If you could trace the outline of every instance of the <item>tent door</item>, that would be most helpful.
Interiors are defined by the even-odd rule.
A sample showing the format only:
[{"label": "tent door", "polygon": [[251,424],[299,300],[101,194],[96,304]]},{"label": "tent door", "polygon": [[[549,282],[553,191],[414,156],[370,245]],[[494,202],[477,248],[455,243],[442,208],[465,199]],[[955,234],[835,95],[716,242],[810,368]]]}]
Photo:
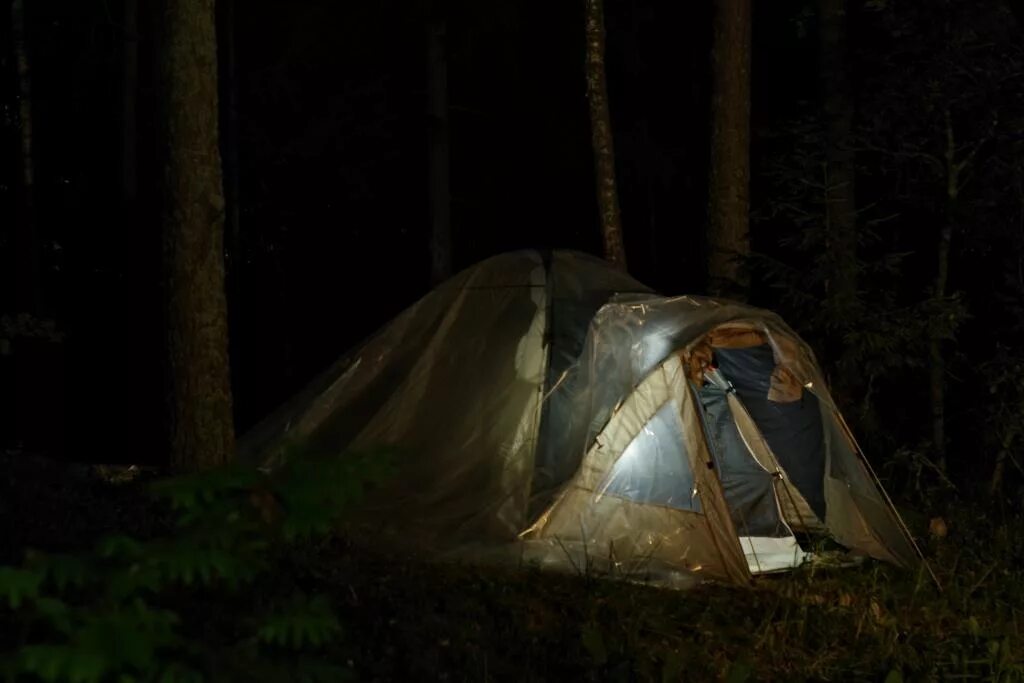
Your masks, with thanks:
[{"label": "tent door", "polygon": [[713,384],[702,388],[691,387],[702,408],[700,412],[707,441],[715,462],[721,484],[750,572],[756,574],[789,569],[802,563],[806,558],[785,518],[780,500],[778,487],[783,484],[778,475],[778,468],[770,470],[758,455],[760,450],[748,443],[750,429],[741,429],[736,421],[744,421],[745,409],[734,393]]}]

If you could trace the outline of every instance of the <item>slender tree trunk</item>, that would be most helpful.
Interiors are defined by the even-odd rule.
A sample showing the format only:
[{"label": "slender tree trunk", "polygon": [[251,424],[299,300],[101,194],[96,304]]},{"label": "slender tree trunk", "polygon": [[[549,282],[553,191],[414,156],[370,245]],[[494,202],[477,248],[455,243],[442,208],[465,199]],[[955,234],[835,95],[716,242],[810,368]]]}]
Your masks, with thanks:
[{"label": "slender tree trunk", "polygon": [[[939,305],[947,296],[950,258],[955,215],[960,183],[959,176],[964,167],[963,163],[958,163],[956,157],[956,143],[951,114],[948,108],[945,113],[946,141],[946,208],[944,222],[940,231],[937,253],[936,274],[933,292],[934,301]],[[946,366],[943,350],[943,339],[938,329],[933,329],[928,338],[930,403],[932,422],[932,441],[938,467],[945,472],[946,465],[946,440],[945,407]]]},{"label": "slender tree trunk", "polygon": [[162,132],[165,137],[163,235],[169,365],[169,418],[172,465],[185,470],[213,467],[229,460],[235,452],[228,356],[228,337],[223,250],[224,206],[221,162],[218,144],[218,100],[214,0],[165,0],[162,28],[161,82]]},{"label": "slender tree trunk", "polygon": [[121,135],[121,178],[122,198],[129,220],[133,216],[138,190],[138,87],[139,53],[139,29],[138,0],[124,0],[123,9],[123,37],[121,110],[122,108]]},{"label": "slender tree trunk", "polygon": [[[12,233],[14,289],[14,305],[18,312],[34,317],[41,314],[39,247],[36,214],[35,179],[36,175],[33,128],[32,76],[27,22],[24,0],[11,0],[11,28],[18,103],[17,112],[20,136],[18,148],[19,182],[14,229]],[[36,340],[22,338],[14,342],[13,351],[18,360],[14,365],[11,391],[14,397],[13,434],[16,444],[31,449],[44,447],[53,431],[49,406],[53,397],[52,385],[45,379],[51,358]]]},{"label": "slender tree trunk", "polygon": [[[932,431],[932,441],[938,467],[945,472],[946,461],[945,410],[945,380],[946,370],[941,338],[933,333],[928,340],[929,364],[929,388]],[[949,246],[951,239],[951,226],[944,226],[941,233],[939,263],[948,262]],[[945,277],[938,276],[935,291],[945,293]]]},{"label": "slender tree trunk", "polygon": [[13,48],[18,90],[18,117],[20,129],[19,159],[21,188],[14,238],[16,263],[15,268],[16,307],[22,312],[38,314],[40,305],[39,258],[38,236],[35,215],[35,166],[33,126],[31,75],[24,0],[12,0],[11,11]]},{"label": "slender tree trunk", "polygon": [[430,165],[429,170],[431,225],[431,281],[435,286],[451,276],[452,258],[450,178],[449,109],[447,86],[448,72],[446,49],[446,25],[444,21],[437,21],[430,24],[428,39],[428,81],[430,124]]},{"label": "slender tree trunk", "polygon": [[[857,255],[856,168],[852,142],[854,109],[846,60],[848,0],[819,0],[819,79],[825,126],[825,206],[827,262],[830,266],[830,275],[825,284],[829,309],[836,312],[841,322],[857,301]],[[852,370],[844,361],[847,351],[843,333],[832,334],[825,352],[835,371],[830,385],[840,400],[847,398],[849,390],[861,373]]]},{"label": "slender tree trunk", "polygon": [[746,299],[749,281],[744,261],[750,252],[749,232],[750,132],[751,0],[716,0],[713,37],[712,64],[711,151],[709,187],[709,288],[712,294],[740,299]]},{"label": "slender tree trunk", "polygon": [[221,107],[220,146],[222,157],[224,178],[226,251],[228,266],[228,280],[230,284],[230,303],[234,305],[233,319],[237,320],[241,291],[242,267],[242,238],[240,227],[239,131],[237,92],[237,76],[235,31],[236,15],[236,0],[217,0],[216,6],[219,11],[217,34],[221,57],[220,80]]},{"label": "slender tree trunk", "polygon": [[826,154],[828,174],[826,189],[826,213],[828,228],[829,263],[834,267],[829,282],[828,296],[842,309],[851,304],[856,297],[856,244],[855,158],[851,143],[853,119],[853,105],[850,98],[846,60],[847,0],[819,0],[820,32],[820,77],[826,125]]},{"label": "slender tree trunk", "polygon": [[605,32],[602,0],[586,0],[586,76],[598,201],[604,247],[605,258],[614,265],[623,270],[627,268],[620,209],[616,184],[614,149],[605,68]]}]

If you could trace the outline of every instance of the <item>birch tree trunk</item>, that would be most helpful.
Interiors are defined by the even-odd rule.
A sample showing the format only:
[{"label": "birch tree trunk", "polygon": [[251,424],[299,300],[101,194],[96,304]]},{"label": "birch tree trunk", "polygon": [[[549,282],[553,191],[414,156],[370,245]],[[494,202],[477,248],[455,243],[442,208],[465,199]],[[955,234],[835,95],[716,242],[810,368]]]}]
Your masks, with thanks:
[{"label": "birch tree trunk", "polygon": [[625,271],[627,267],[620,210],[616,184],[614,149],[605,68],[605,32],[602,0],[586,0],[586,76],[598,201],[605,257],[612,264]]},{"label": "birch tree trunk", "polygon": [[218,100],[214,0],[164,0],[160,88],[162,131],[166,145],[163,174],[163,247],[169,367],[169,432],[172,465],[182,470],[210,468],[230,460],[234,451],[233,412],[229,376],[227,319],[223,254],[224,206],[221,161],[218,144]]},{"label": "birch tree trunk", "polygon": [[743,261],[750,253],[749,231],[750,131],[751,0],[716,0],[713,35],[712,66],[711,151],[709,186],[708,267],[710,293],[714,295],[746,300],[749,279]]}]

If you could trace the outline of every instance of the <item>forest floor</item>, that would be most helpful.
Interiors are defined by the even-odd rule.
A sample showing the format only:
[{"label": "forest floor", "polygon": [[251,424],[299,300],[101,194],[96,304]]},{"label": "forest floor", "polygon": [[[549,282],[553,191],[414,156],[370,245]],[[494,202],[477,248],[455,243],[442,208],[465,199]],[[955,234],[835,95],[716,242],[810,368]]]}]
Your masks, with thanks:
[{"label": "forest floor", "polygon": [[[950,517],[948,538],[930,541],[925,551],[944,588],[940,593],[925,573],[915,574],[874,562],[843,570],[805,570],[757,580],[751,589],[710,584],[682,592],[582,576],[548,574],[532,569],[500,569],[434,564],[358,548],[336,539],[307,548],[276,567],[277,578],[329,596],[343,626],[342,636],[323,656],[352,670],[355,680],[422,680],[525,681],[529,680],[674,681],[833,680],[837,681],[1024,680],[1024,545],[1024,525],[1019,508],[1011,518],[964,504],[962,512]],[[88,468],[75,468],[34,458],[7,457],[0,460],[0,564],[19,564],[26,548],[72,553],[88,548],[104,535],[126,534],[143,538],[167,532],[167,516],[134,484],[113,484]]]}]

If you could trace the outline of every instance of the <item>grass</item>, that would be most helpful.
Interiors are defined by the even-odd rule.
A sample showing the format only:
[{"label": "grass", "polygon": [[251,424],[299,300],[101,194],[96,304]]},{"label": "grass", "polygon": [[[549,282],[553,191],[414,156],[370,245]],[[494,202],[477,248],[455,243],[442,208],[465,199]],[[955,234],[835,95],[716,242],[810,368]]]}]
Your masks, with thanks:
[{"label": "grass", "polygon": [[[1004,515],[965,505],[949,520],[950,536],[926,544],[925,551],[945,588],[939,593],[926,575],[871,562],[847,570],[814,568],[758,579],[750,589],[711,584],[681,592],[584,576],[543,573],[531,568],[500,569],[423,562],[338,538],[303,547],[284,561],[261,591],[326,593],[345,627],[341,641],[322,651],[324,658],[353,670],[356,680],[540,681],[551,680],[638,681],[845,681],[1024,680],[1024,642],[1019,631],[1024,605],[1024,519],[1019,511]],[[29,545],[46,550],[72,551],[102,534],[127,531],[142,535],[161,531],[160,513],[131,484],[109,485],[82,471],[21,459],[2,463],[7,476],[0,480],[0,511],[11,525],[2,554],[12,558]],[[214,605],[198,601],[189,608],[210,613],[203,626],[212,632],[233,629],[231,599]],[[921,522],[913,530],[925,535]]]},{"label": "grass", "polygon": [[530,570],[496,570],[406,562],[361,551],[341,550],[332,566],[337,597],[354,628],[351,643],[362,655],[356,668],[367,680],[391,680],[428,675],[430,671],[447,672],[451,680],[551,680],[569,677],[593,680],[830,680],[843,681],[1024,680],[1024,646],[1018,624],[1024,601],[1024,578],[1014,542],[1024,528],[1017,518],[1002,525],[963,527],[970,539],[952,537],[928,549],[945,588],[940,594],[926,574],[912,574],[877,563],[841,570],[807,570],[759,579],[752,590],[711,584],[684,593],[597,579],[545,574]]}]

